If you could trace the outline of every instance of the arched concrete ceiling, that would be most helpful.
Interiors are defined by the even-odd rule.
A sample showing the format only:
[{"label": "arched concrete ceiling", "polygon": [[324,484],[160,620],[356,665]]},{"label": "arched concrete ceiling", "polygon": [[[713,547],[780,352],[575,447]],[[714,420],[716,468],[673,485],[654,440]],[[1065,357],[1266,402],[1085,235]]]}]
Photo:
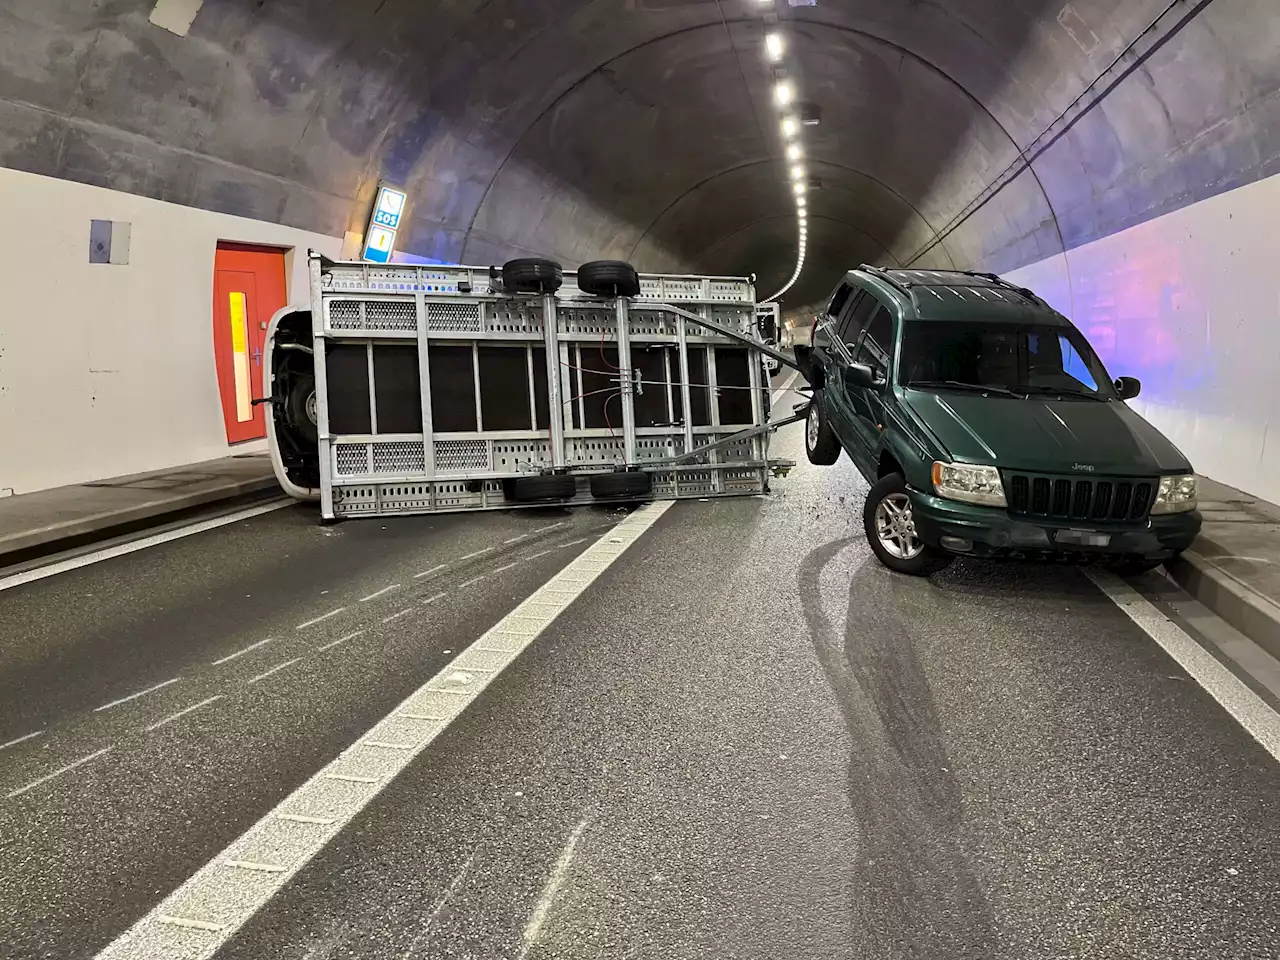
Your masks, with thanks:
[{"label": "arched concrete ceiling", "polygon": [[[1271,0],[1071,0],[821,0],[814,6],[719,0],[205,0],[187,36],[176,36],[148,22],[155,0],[0,0],[0,164],[331,234],[361,230],[379,177],[407,187],[413,208],[401,245],[424,257],[486,263],[517,254],[546,254],[571,264],[598,257],[626,257],[642,268],[758,273],[763,294],[791,275],[797,239],[763,44],[764,11],[776,9],[789,42],[785,65],[804,98],[820,105],[823,122],[804,131],[812,190],[810,255],[791,302],[815,300],[844,268],[864,260],[1010,268],[1280,167],[1275,41],[1280,16]],[[1091,86],[1106,96],[1052,142],[1041,136]],[[1028,149],[1036,163],[990,198],[987,191]]]}]

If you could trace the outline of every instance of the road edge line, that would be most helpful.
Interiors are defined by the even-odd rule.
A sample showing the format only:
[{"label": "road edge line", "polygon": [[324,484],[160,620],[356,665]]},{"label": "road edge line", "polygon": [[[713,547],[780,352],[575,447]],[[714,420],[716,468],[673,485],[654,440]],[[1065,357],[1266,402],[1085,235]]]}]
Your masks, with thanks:
[{"label": "road edge line", "polygon": [[1188,673],[1195,682],[1227,711],[1230,716],[1252,736],[1254,740],[1276,760],[1280,762],[1280,715],[1212,654],[1132,586],[1115,574],[1105,570],[1085,569],[1085,574],[1096,586]]}]

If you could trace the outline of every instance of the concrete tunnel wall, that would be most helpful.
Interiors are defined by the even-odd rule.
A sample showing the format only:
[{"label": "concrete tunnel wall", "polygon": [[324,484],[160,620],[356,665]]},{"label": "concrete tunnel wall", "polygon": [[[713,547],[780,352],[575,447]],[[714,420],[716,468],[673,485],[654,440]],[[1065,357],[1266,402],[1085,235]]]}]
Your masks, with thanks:
[{"label": "concrete tunnel wall", "polygon": [[[759,274],[762,294],[779,287],[794,267],[796,232],[756,0],[469,0],[356,4],[332,0],[203,0],[184,36],[150,22],[156,0],[0,0],[0,166],[0,210],[8,227],[0,257],[18,299],[0,316],[0,425],[9,455],[0,460],[0,487],[25,490],[225,454],[211,350],[211,260],[217,239],[353,252],[380,177],[407,187],[412,205],[401,247],[424,258],[485,263],[535,253],[573,264],[599,257],[629,258],[643,269]],[[1278,190],[1258,183],[1280,170],[1280,9],[1270,0],[951,0],[928,4],[822,0],[814,7],[779,5],[790,76],[822,112],[822,125],[804,131],[812,190],[809,262],[783,305],[818,302],[844,269],[859,262],[1014,270],[1083,325],[1112,365],[1148,381],[1144,410],[1210,474],[1280,500],[1268,470],[1267,432],[1277,406],[1254,376],[1240,376],[1240,353],[1276,360],[1276,278],[1260,268],[1266,235],[1198,225],[1219,203],[1235,203],[1260,225],[1275,219]],[[89,218],[135,220],[135,257],[128,267],[88,267],[85,252]],[[1107,292],[1137,275],[1151,292],[1111,307]],[[136,385],[161,384],[163,416]],[[112,363],[98,364],[92,344],[111,344]],[[1246,421],[1227,444],[1223,421]],[[1226,328],[1237,330],[1230,349],[1216,350]],[[50,383],[71,385],[49,402]],[[306,299],[295,270],[293,300]]]}]

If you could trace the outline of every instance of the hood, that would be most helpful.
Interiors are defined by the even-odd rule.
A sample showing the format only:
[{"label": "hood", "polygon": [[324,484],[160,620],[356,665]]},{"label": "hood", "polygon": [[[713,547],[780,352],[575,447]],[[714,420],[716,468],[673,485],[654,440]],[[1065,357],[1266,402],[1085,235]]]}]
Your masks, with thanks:
[{"label": "hood", "polygon": [[905,396],[908,407],[956,461],[993,464],[1004,468],[1046,473],[1077,473],[1086,465],[1098,474],[1140,476],[1191,470],[1189,462],[1171,442],[1124,403],[1042,398],[1015,399],[964,393],[907,390]]}]

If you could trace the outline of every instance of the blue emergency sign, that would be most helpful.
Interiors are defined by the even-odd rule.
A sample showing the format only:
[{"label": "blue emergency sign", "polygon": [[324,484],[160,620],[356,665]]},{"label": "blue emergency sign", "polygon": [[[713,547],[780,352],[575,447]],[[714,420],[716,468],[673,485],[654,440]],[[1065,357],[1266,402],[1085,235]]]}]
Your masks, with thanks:
[{"label": "blue emergency sign", "polygon": [[366,236],[363,257],[365,261],[385,264],[391,262],[398,230],[404,214],[407,197],[405,192],[380,184]]}]

